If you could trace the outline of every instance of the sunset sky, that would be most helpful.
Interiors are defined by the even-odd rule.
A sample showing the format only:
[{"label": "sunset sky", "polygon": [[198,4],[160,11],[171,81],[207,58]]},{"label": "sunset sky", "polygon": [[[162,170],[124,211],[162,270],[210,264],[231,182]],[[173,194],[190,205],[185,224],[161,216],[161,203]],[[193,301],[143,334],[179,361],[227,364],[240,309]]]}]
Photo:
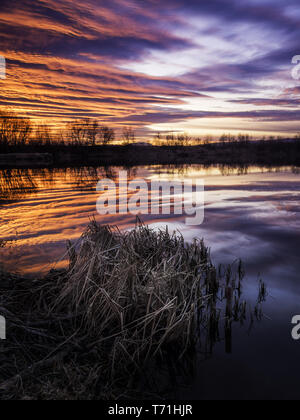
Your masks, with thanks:
[{"label": "sunset sky", "polygon": [[300,0],[137,0],[83,1],[61,0],[1,0],[0,13],[0,52],[7,60],[7,79],[1,81],[0,106],[16,110],[20,114],[43,120],[55,126],[75,118],[92,117],[119,130],[123,126],[133,126],[141,139],[158,131],[184,131],[195,135],[249,132],[255,136],[276,134],[290,136],[300,131],[300,81],[292,78],[292,57],[300,54]]}]

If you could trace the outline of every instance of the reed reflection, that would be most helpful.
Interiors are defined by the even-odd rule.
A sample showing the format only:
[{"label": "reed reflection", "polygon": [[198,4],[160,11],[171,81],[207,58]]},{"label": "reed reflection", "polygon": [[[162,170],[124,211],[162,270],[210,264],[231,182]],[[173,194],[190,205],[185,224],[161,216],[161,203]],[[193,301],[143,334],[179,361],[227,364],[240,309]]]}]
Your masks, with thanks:
[{"label": "reed reflection", "polygon": [[[39,191],[47,189],[51,190],[64,184],[68,184],[78,191],[93,191],[99,180],[105,178],[116,180],[119,172],[123,168],[107,167],[75,167],[73,168],[45,168],[23,169],[18,168],[14,169],[4,169],[0,170],[0,205],[7,201],[15,201],[23,199],[30,196],[36,195]],[[127,171],[129,179],[132,179],[136,174],[138,168],[132,167],[122,167]]]}]

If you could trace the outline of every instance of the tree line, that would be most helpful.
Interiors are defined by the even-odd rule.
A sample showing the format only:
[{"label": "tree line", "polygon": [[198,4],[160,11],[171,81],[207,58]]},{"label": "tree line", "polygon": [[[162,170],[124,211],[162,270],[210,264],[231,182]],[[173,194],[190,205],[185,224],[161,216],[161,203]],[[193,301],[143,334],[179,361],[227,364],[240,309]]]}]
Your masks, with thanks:
[{"label": "tree line", "polygon": [[[206,145],[219,144],[224,146],[229,145],[247,145],[254,141],[266,142],[267,141],[276,141],[280,142],[286,140],[281,136],[263,136],[258,139],[253,137],[248,134],[243,134],[241,133],[236,135],[228,134],[223,134],[218,138],[213,138],[212,136],[208,135],[201,137],[194,137],[187,134],[177,134],[171,133],[163,134],[159,132],[153,137],[152,144],[156,146],[167,146],[171,147],[188,146]],[[294,138],[300,140],[300,134],[297,134]]]},{"label": "tree line", "polygon": [[[27,146],[41,147],[74,146],[104,146],[112,144],[116,141],[116,133],[114,129],[106,125],[102,125],[95,119],[86,118],[67,123],[63,129],[57,132],[52,129],[48,124],[34,124],[29,118],[19,117],[13,112],[6,112],[0,111],[0,149],[4,150],[8,148],[21,148]],[[128,145],[135,142],[135,131],[130,127],[124,127],[118,142],[123,145]]]},{"label": "tree line", "polygon": [[[30,147],[35,148],[43,147],[47,148],[56,147],[106,146],[114,143],[126,146],[136,143],[136,136],[134,130],[130,127],[124,127],[120,135],[117,137],[115,129],[99,123],[98,120],[89,118],[75,120],[66,124],[64,128],[59,131],[54,131],[48,124],[35,124],[28,118],[21,117],[13,112],[0,111],[0,152],[4,152],[8,150],[17,150]],[[197,137],[193,137],[187,134],[181,134],[167,133],[165,134],[157,133],[150,143],[155,146],[166,146],[170,147],[220,144],[224,146],[229,145],[247,145],[257,140],[247,134],[239,134],[235,136],[230,134],[223,134],[219,139],[215,139],[211,136]],[[284,141],[284,138],[271,136],[258,139],[263,143],[267,140],[271,140]],[[300,139],[300,134],[294,138]]]}]

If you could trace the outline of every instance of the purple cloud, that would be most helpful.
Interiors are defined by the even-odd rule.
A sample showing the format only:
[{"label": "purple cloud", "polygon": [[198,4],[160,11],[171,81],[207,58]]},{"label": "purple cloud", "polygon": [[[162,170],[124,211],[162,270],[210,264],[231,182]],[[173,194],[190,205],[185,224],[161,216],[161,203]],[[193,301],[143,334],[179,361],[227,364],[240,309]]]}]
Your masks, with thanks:
[{"label": "purple cloud", "polygon": [[[91,0],[75,3],[70,0],[1,0],[0,19],[1,54],[7,58],[8,78],[1,82],[0,103],[2,107],[9,106],[38,119],[47,119],[54,124],[83,116],[96,116],[118,128],[127,123],[139,129],[143,134],[156,125],[174,123],[174,131],[182,129],[180,123],[210,118],[215,120],[211,128],[215,128],[221,118],[239,119],[242,130],[244,121],[293,122],[299,120],[299,83],[291,78],[291,58],[300,53],[298,48],[300,32],[300,6],[297,0],[246,0],[242,2],[235,0],[212,0],[208,2],[175,0],[160,2],[156,0],[111,0],[109,4]],[[268,130],[278,132],[278,124],[270,124]],[[295,123],[289,125],[291,134],[295,131]],[[286,124],[282,131],[290,130]]]}]

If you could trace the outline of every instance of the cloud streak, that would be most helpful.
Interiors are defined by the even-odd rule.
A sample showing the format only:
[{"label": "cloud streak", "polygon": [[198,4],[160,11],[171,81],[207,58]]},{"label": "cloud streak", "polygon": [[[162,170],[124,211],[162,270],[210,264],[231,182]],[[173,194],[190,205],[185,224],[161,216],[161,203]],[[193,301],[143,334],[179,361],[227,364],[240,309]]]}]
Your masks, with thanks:
[{"label": "cloud streak", "polygon": [[[242,131],[245,121],[253,123],[253,131],[264,131],[264,123],[268,121],[267,133],[295,133],[295,123],[299,118],[299,83],[291,78],[291,57],[300,53],[297,49],[300,32],[300,7],[296,1],[246,0],[242,3],[234,0],[213,0],[207,2],[175,0],[162,2],[155,0],[113,0],[109,3],[89,0],[78,3],[68,0],[11,0],[3,0],[0,7],[0,53],[7,59],[7,79],[0,81],[0,106],[13,108],[21,114],[49,122],[56,126],[76,118],[92,116],[117,128],[130,124],[143,135],[161,129],[186,130],[190,121],[194,132],[215,132],[216,128],[223,126],[224,119],[234,119],[233,131]],[[211,127],[201,123],[203,119],[211,120]],[[283,122],[282,131],[278,126],[278,122]]]}]

